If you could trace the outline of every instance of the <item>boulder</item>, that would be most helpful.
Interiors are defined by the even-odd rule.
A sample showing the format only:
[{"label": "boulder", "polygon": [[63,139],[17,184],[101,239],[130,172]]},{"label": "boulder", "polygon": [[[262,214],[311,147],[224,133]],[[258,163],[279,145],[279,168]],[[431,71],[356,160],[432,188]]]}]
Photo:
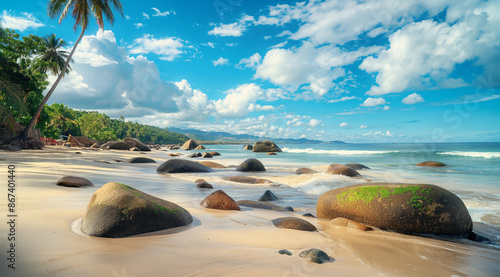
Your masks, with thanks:
[{"label": "boulder", "polygon": [[197,184],[199,183],[206,182],[206,180],[202,179],[198,179],[193,182]]},{"label": "boulder", "polygon": [[258,160],[254,158],[249,158],[240,164],[236,169],[236,171],[248,172],[259,171],[266,171],[266,170],[263,164]]},{"label": "boulder", "polygon": [[213,168],[226,168],[226,166],[220,164],[215,162],[207,161],[200,161],[199,163],[208,167]]},{"label": "boulder", "polygon": [[254,143],[252,151],[255,152],[282,152],[282,150],[274,143],[270,141],[258,141]]},{"label": "boulder", "polygon": [[189,140],[185,142],[181,148],[181,149],[188,150],[192,150],[199,146],[195,140],[191,139],[189,139]]},{"label": "boulder", "polygon": [[434,167],[442,167],[447,165],[445,164],[440,162],[434,161],[427,161],[423,162],[416,164],[417,166]]},{"label": "boulder", "polygon": [[274,193],[269,190],[266,190],[264,194],[257,200],[262,201],[274,201],[278,200],[278,199]]},{"label": "boulder", "polygon": [[100,147],[99,143],[96,143],[92,144],[90,148],[94,148],[95,149],[100,148]]},{"label": "boulder", "polygon": [[253,150],[253,146],[251,145],[245,145],[244,148],[244,150]]},{"label": "boulder", "polygon": [[169,153],[168,156],[173,157],[178,157],[181,155],[178,153]]},{"label": "boulder", "polygon": [[283,255],[283,254],[285,255],[292,256],[292,253],[289,251],[285,249],[282,249],[278,251],[278,253]]},{"label": "boulder", "polygon": [[224,210],[240,210],[240,208],[236,202],[222,190],[217,190],[205,198],[200,204],[202,207],[206,208]]},{"label": "boulder", "polygon": [[187,156],[189,158],[198,158],[198,154],[196,153],[194,153]]},{"label": "boulder", "polygon": [[133,147],[128,150],[130,151],[139,151],[141,150],[137,147]]},{"label": "boulder", "polygon": [[268,155],[278,155],[274,152],[270,152],[268,153],[266,154]]},{"label": "boulder", "polygon": [[270,180],[254,178],[255,177],[241,176],[233,176],[231,177],[227,177],[223,179],[226,180],[239,183],[257,184],[272,183]]},{"label": "boulder", "polygon": [[190,213],[180,206],[170,202],[145,193],[120,183],[111,182],[106,184],[94,193],[90,202],[82,219],[81,226],[82,232],[91,236],[117,238],[124,237],[166,229],[184,226],[192,223],[193,219]]},{"label": "boulder", "polygon": [[305,217],[310,217],[315,218],[315,216],[313,214],[309,213],[304,213],[306,214],[301,215]]},{"label": "boulder", "polygon": [[338,164],[331,164],[328,168],[325,173],[335,175],[342,175],[350,177],[360,177],[361,175],[355,170],[351,168],[344,165]]},{"label": "boulder", "polygon": [[75,136],[74,138],[78,140],[78,142],[82,144],[86,147],[88,147],[92,146],[94,142],[85,136]]},{"label": "boulder", "polygon": [[71,145],[73,147],[84,147],[86,146],[77,139],[70,134],[68,137],[68,141]]},{"label": "boulder", "polygon": [[325,262],[330,260],[330,258],[324,251],[317,249],[313,248],[311,249],[305,250],[300,253],[299,256],[312,262],[315,263],[321,264]]},{"label": "boulder", "polygon": [[196,172],[212,172],[214,171],[210,168],[201,164],[194,162],[186,160],[180,159],[172,159],[167,161],[162,164],[157,168],[157,172],[162,173],[175,173]]},{"label": "boulder", "polygon": [[199,145],[195,148],[193,149],[195,150],[205,150],[206,149],[203,145]]},{"label": "boulder", "polygon": [[156,161],[150,158],[142,157],[135,157],[126,161],[126,163],[156,163]]},{"label": "boulder", "polygon": [[70,176],[64,176],[58,180],[56,184],[59,186],[72,187],[86,187],[84,186],[94,187],[94,184],[89,180],[85,178]]},{"label": "boulder", "polygon": [[305,231],[317,231],[317,228],[306,220],[294,217],[283,217],[281,218],[273,219],[272,222],[276,227],[281,228],[298,230]]},{"label": "boulder", "polygon": [[202,155],[202,158],[213,158],[213,157],[210,153],[206,152],[205,151]]},{"label": "boulder", "polygon": [[107,149],[114,150],[129,150],[129,149],[134,146],[131,146],[127,143],[123,141],[108,141],[108,142],[102,145],[101,148],[104,149],[109,150]]},{"label": "boulder", "polygon": [[123,141],[128,142],[132,142],[134,143],[133,147],[135,147],[139,148],[140,151],[151,151],[151,149],[145,144],[139,140],[134,138],[128,137],[127,137],[123,139]]},{"label": "boulder", "polygon": [[356,170],[370,169],[369,167],[362,164],[356,163],[347,163],[349,164],[344,164],[344,165],[353,169]]},{"label": "boulder", "polygon": [[204,188],[213,189],[213,187],[210,183],[206,182],[199,182],[201,183],[197,183],[197,187],[200,188]]},{"label": "boulder", "polygon": [[15,152],[20,151],[22,150],[12,145],[8,144],[6,145],[1,145],[0,148],[2,150]]},{"label": "boulder", "polygon": [[219,152],[213,151],[212,152],[208,152],[213,156],[221,156],[221,154]]},{"label": "boulder", "polygon": [[290,211],[289,209],[279,206],[269,203],[265,203],[256,201],[248,200],[242,200],[235,202],[240,206],[244,206],[252,208],[265,209],[270,210],[286,212],[284,211]]},{"label": "boulder", "polygon": [[370,227],[360,223],[348,219],[346,218],[338,217],[330,221],[330,225],[341,226],[356,229],[363,231],[369,231],[374,229]]},{"label": "boulder", "polygon": [[311,169],[307,168],[298,168],[295,172],[295,174],[299,175],[306,174],[313,174],[317,173],[317,172]]},{"label": "boulder", "polygon": [[371,183],[339,188],[324,193],[318,200],[316,209],[318,218],[332,219],[342,217],[364,224],[403,233],[419,233],[441,235],[466,235],[472,231],[473,224],[470,216],[462,200],[452,193],[438,186],[426,184],[411,184],[372,182]]}]

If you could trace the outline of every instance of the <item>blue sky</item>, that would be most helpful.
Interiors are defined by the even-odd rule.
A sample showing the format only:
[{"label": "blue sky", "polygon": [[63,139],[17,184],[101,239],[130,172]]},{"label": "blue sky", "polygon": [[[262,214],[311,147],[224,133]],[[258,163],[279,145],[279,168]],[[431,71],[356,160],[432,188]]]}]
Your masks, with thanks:
[{"label": "blue sky", "polygon": [[[451,0],[433,1],[372,0],[364,1],[331,0],[323,1],[258,1],[236,0],[192,1],[123,1],[124,17],[117,15],[113,27],[108,22],[101,31],[93,21],[75,53],[72,73],[65,77],[48,102],[62,102],[73,108],[104,112],[113,118],[123,115],[128,120],[163,127],[169,126],[264,136],[360,142],[500,141],[500,2],[472,0],[467,2]],[[81,30],[73,31],[73,21],[70,16],[59,23],[46,17],[46,1],[28,1],[3,2],[0,18],[3,27],[14,29],[23,35],[54,33],[73,45]]]}]

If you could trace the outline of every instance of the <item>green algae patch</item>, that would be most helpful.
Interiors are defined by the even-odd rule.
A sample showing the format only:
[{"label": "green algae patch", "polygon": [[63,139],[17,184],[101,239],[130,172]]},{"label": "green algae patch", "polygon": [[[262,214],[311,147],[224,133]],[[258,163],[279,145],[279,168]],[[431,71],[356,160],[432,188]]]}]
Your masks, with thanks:
[{"label": "green algae patch", "polygon": [[[156,207],[162,214],[169,213],[173,215],[176,215],[177,213],[177,209],[173,209],[162,206],[157,203],[158,202],[153,201],[153,203]],[[154,210],[155,214],[157,214],[157,210]]]},{"label": "green algae patch", "polygon": [[422,188],[422,186],[402,186],[393,188],[389,188],[385,186],[366,186],[364,187],[359,187],[350,189],[342,193],[337,195],[337,200],[339,204],[354,204],[360,201],[366,204],[370,204],[374,199],[387,199],[391,202],[391,196],[396,195],[400,195],[410,193],[414,196],[406,203],[421,211],[425,211],[424,204],[433,204],[430,195],[432,188]]},{"label": "green algae patch", "polygon": [[132,187],[121,183],[116,183],[122,186],[120,187],[125,190],[127,190],[131,192],[137,196],[137,197],[141,197],[142,196],[141,193],[139,193],[136,189]]}]

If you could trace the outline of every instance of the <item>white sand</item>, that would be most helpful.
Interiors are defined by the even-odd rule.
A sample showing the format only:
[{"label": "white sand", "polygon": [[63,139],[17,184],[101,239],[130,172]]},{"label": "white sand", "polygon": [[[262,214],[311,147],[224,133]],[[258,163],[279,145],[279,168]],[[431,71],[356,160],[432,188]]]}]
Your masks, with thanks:
[{"label": "white sand", "polygon": [[[1,180],[7,180],[7,164],[16,164],[17,196],[18,211],[16,238],[16,270],[7,269],[7,224],[0,224],[0,249],[1,253],[0,276],[380,276],[493,276],[500,271],[500,251],[480,246],[475,243],[451,241],[398,234],[378,230],[367,232],[329,225],[327,221],[301,217],[302,212],[281,212],[244,208],[241,212],[212,210],[200,208],[199,202],[212,191],[198,189],[192,181],[207,174],[157,174],[156,169],[160,163],[170,158],[166,152],[159,151],[143,154],[125,151],[97,151],[49,147],[42,151],[0,152],[0,175]],[[120,182],[180,205],[187,209],[194,217],[194,221],[190,226],[155,232],[127,238],[111,239],[88,237],[78,233],[78,223],[94,191],[109,181]],[[273,226],[270,220],[284,216],[296,216],[308,220],[319,228],[320,232],[308,232],[280,229]],[[87,178],[95,184],[95,188],[70,188],[55,186],[56,181],[65,174]],[[311,263],[299,257],[299,252],[309,248],[317,248],[326,252],[332,259],[329,263],[319,265]],[[145,156],[155,159],[159,164],[148,164],[100,163],[93,160],[124,160],[136,156]],[[216,183],[218,175],[227,175],[231,168],[206,177],[217,188],[223,185],[225,191],[231,196],[231,186]],[[6,186],[2,186],[0,205],[2,219],[6,218]],[[281,249],[287,249],[292,252],[292,256],[280,255],[276,252]],[[227,165],[222,156],[213,161]],[[234,192],[245,187],[235,185]]]}]

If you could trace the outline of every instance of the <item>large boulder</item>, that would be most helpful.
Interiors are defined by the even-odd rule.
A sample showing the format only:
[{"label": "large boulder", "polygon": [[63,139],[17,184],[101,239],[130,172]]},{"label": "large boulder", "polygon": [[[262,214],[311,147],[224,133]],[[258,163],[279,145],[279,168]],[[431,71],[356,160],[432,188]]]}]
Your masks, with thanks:
[{"label": "large boulder", "polygon": [[426,161],[424,162],[423,162],[416,164],[417,166],[434,167],[442,167],[447,165],[441,162],[433,161]]},{"label": "large boulder", "polygon": [[82,219],[81,226],[82,232],[91,236],[116,238],[129,236],[166,229],[188,225],[193,221],[191,214],[186,210],[178,205],[145,193],[120,183],[111,182],[106,184],[94,193],[90,202]]},{"label": "large boulder", "polygon": [[74,138],[76,139],[82,144],[86,147],[89,147],[93,145],[94,143],[94,142],[85,136],[75,136]]},{"label": "large boulder", "polygon": [[282,152],[282,150],[274,143],[270,141],[258,141],[254,143],[252,152]]},{"label": "large boulder", "polygon": [[240,164],[236,169],[238,171],[246,172],[261,171],[266,171],[266,170],[263,164],[258,160],[254,158],[249,158]]},{"label": "large boulder", "polygon": [[240,210],[240,208],[232,198],[223,191],[221,190],[217,190],[205,198],[200,204],[202,207],[207,208],[213,209],[228,210]]},{"label": "large boulder", "polygon": [[123,139],[123,141],[128,142],[133,142],[134,144],[133,148],[134,147],[140,148],[138,149],[141,151],[151,151],[151,149],[145,144],[139,140],[134,138],[128,137],[127,137]]},{"label": "large boulder", "polygon": [[135,157],[126,161],[126,163],[156,163],[156,161],[150,158],[144,157]]},{"label": "large boulder", "polygon": [[276,227],[281,228],[298,230],[305,231],[317,231],[317,228],[309,222],[303,219],[298,218],[294,217],[282,217],[284,218],[279,218],[272,220],[272,222]]},{"label": "large boulder", "polygon": [[338,164],[331,164],[328,168],[325,173],[335,175],[342,175],[350,177],[360,177],[361,175],[355,170],[351,168],[344,165]]},{"label": "large boulder", "polygon": [[71,145],[73,147],[84,147],[86,146],[82,143],[80,141],[70,134],[68,137],[68,141]]},{"label": "large boulder", "polygon": [[129,150],[132,146],[128,143],[124,141],[108,141],[108,142],[102,145],[101,147],[102,149],[111,150]]},{"label": "large boulder", "polygon": [[189,140],[185,142],[181,148],[182,149],[187,150],[191,150],[195,149],[199,146],[197,142],[195,140],[191,139],[189,139]]},{"label": "large boulder", "polygon": [[332,219],[342,217],[364,224],[403,233],[420,233],[440,235],[468,235],[472,230],[473,224],[470,216],[462,200],[452,193],[438,186],[426,184],[410,184],[373,182],[369,184],[363,184],[330,190],[322,195],[318,200],[316,209],[318,218]]},{"label": "large boulder", "polygon": [[179,173],[200,172],[212,172],[214,171],[210,168],[204,165],[200,164],[199,163],[181,159],[172,159],[167,161],[162,164],[157,168],[157,172],[162,173]]},{"label": "large boulder", "polygon": [[63,176],[58,180],[56,184],[59,186],[72,187],[86,187],[86,186],[90,187],[94,187],[94,184],[89,180],[85,178],[72,176]]}]

